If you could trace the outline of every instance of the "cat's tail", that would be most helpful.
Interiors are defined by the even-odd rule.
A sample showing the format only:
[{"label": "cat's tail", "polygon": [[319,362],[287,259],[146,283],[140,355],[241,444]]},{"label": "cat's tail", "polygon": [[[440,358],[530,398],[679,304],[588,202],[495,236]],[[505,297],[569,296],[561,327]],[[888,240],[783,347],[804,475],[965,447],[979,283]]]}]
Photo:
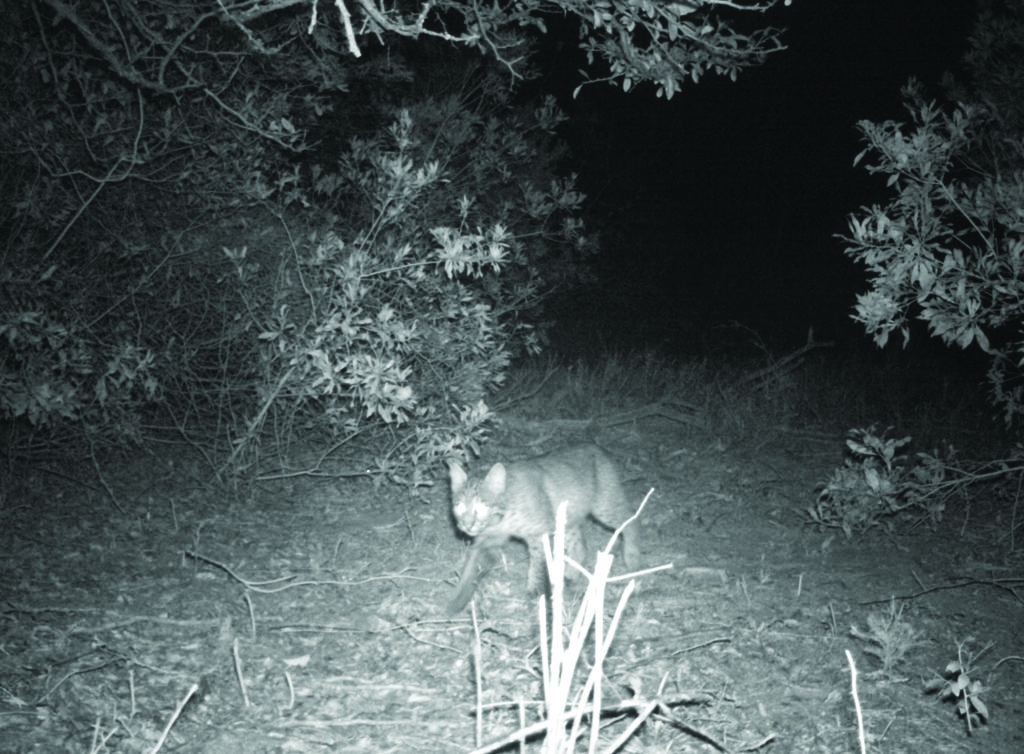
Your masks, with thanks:
[{"label": "cat's tail", "polygon": [[454,594],[445,609],[447,615],[452,616],[462,611],[472,598],[476,588],[480,574],[490,563],[490,548],[481,546],[477,543],[469,549],[461,575]]}]

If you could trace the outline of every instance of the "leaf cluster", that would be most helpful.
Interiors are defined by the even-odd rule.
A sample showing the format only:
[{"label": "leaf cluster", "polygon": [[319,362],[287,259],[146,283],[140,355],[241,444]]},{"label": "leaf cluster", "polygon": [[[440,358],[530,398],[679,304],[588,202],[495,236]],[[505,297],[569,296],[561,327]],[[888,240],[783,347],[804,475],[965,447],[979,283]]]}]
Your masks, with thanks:
[{"label": "leaf cluster", "polygon": [[989,690],[977,678],[977,670],[973,663],[992,646],[988,644],[975,654],[966,648],[974,641],[974,637],[968,637],[963,641],[958,643],[958,658],[948,663],[941,676],[937,676],[925,684],[925,692],[936,694],[941,701],[952,700],[956,702],[957,713],[963,718],[969,732],[980,726],[982,722],[988,722],[989,714],[987,706],[981,698],[981,694]]},{"label": "leaf cluster", "polygon": [[[39,0],[10,13],[0,59],[6,81],[1,127],[6,132],[0,292],[0,411],[38,424],[75,423],[93,435],[134,436],[157,415],[237,473],[256,462],[264,439],[322,435],[344,443],[372,426],[390,429],[392,444],[416,459],[413,485],[431,460],[478,443],[489,416],[485,401],[515,354],[540,347],[545,296],[580,279],[583,261],[596,250],[577,217],[583,198],[562,167],[554,133],[562,117],[552,100],[517,107],[502,83],[529,70],[525,28],[543,29],[550,3],[396,5],[364,0],[354,3],[83,0]],[[676,4],[559,0],[556,7],[577,17],[593,53],[609,62],[612,81],[655,81],[670,96],[684,77],[697,78],[707,69],[733,73],[779,46],[773,32],[738,34],[696,12],[696,5],[762,12],[773,4],[706,2]],[[419,92],[414,85],[425,69],[395,40],[428,38],[485,51],[503,73],[479,64],[451,66]],[[212,444],[195,428],[217,426]]]},{"label": "leaf cluster", "polygon": [[871,290],[859,296],[854,316],[882,347],[895,331],[908,343],[912,318],[925,321],[932,336],[965,349],[975,343],[991,357],[990,379],[995,402],[1003,409],[1008,424],[1024,409],[1024,387],[1019,380],[1024,353],[1021,324],[1024,319],[1024,172],[1024,112],[1020,97],[1006,97],[1003,82],[1024,80],[1024,62],[1006,52],[1024,45],[1024,12],[1017,8],[997,17],[991,13],[982,15],[967,63],[974,78],[949,88],[958,99],[950,108],[925,100],[922,87],[912,80],[903,91],[912,124],[862,121],[859,125],[869,146],[855,160],[871,155],[868,172],[884,174],[895,195],[888,205],[865,208],[851,218],[847,255],[864,264],[870,276]]},{"label": "leaf cluster", "polygon": [[[367,54],[378,41],[399,38],[434,40],[474,49],[492,58],[515,80],[530,75],[530,31],[545,33],[546,19],[555,13],[572,18],[579,29],[580,46],[591,61],[601,60],[610,72],[601,79],[621,84],[625,90],[642,81],[655,83],[659,96],[671,97],[687,79],[696,81],[708,70],[734,77],[740,69],[761,63],[768,54],[782,49],[779,30],[769,27],[741,34],[712,10],[734,15],[764,14],[778,0],[694,0],[666,3],[645,0],[524,0],[514,3],[483,4],[461,0],[439,0],[423,5],[364,0],[332,3],[284,0],[266,3],[144,0],[82,1],[40,0],[44,10],[32,10],[40,24],[51,21],[76,30],[83,52],[135,88],[182,99],[199,93],[214,100],[220,96],[213,80],[237,74],[236,63],[295,59],[307,78],[321,75],[325,90],[346,83],[331,61],[345,55],[355,60]],[[273,119],[253,125],[266,137],[283,121]],[[313,57],[294,54],[301,47],[318,52]],[[233,108],[227,103],[220,103],[227,114]],[[278,136],[289,139],[286,126]]]},{"label": "leaf cluster", "polygon": [[840,528],[848,539],[878,526],[890,532],[897,520],[910,518],[916,522],[924,521],[934,526],[941,520],[945,509],[945,498],[935,495],[946,476],[947,464],[935,456],[923,453],[918,454],[916,464],[900,451],[911,441],[910,436],[898,439],[886,437],[889,430],[880,433],[875,427],[851,430],[847,445],[851,454],[822,487],[815,503],[806,510],[809,518],[821,527]]},{"label": "leaf cluster", "polygon": [[[582,263],[595,249],[577,217],[583,197],[557,167],[561,154],[553,134],[563,117],[550,99],[529,107],[515,105],[493,71],[478,63],[464,67],[427,99],[399,86],[378,99],[362,98],[357,118],[336,116],[337,96],[311,86],[318,50],[305,62],[245,55],[212,96],[156,96],[111,78],[80,53],[79,40],[64,25],[36,40],[32,50],[62,77],[26,77],[24,86],[57,92],[52,101],[30,96],[7,113],[11,126],[25,125],[8,149],[18,170],[6,175],[14,202],[8,206],[0,314],[2,412],[41,425],[72,421],[94,432],[112,420],[137,430],[156,411],[235,475],[257,463],[268,437],[279,450],[296,435],[342,443],[373,429],[388,428],[396,456],[415,459],[404,481],[419,485],[433,460],[478,444],[490,416],[484,398],[498,385],[513,354],[538,348],[542,300],[554,289],[579,279]],[[328,149],[311,149],[309,136],[325,134],[333,122],[353,133]],[[396,59],[392,79],[401,85],[412,70]],[[380,67],[370,65],[367,76],[380,81]]]},{"label": "leaf cluster", "polygon": [[772,7],[776,1],[748,4],[709,2],[674,2],[597,0],[593,2],[572,0],[560,3],[580,18],[580,46],[585,51],[590,65],[601,59],[610,69],[606,80],[620,84],[625,92],[641,81],[655,83],[657,96],[670,99],[688,79],[696,83],[708,70],[735,80],[740,70],[763,62],[770,53],[784,49],[779,40],[779,30],[770,27],[747,34],[739,33],[723,20],[701,11],[701,6],[727,5],[731,8],[762,12]]}]

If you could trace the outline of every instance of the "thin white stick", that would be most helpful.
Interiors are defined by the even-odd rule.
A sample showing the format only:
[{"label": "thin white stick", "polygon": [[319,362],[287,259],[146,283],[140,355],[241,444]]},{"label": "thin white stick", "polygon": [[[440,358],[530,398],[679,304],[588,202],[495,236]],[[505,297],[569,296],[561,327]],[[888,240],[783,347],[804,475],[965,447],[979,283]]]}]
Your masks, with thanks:
[{"label": "thin white stick", "polygon": [[244,705],[246,708],[250,707],[250,701],[247,694],[247,690],[243,675],[242,666],[238,645],[238,640],[236,636],[233,642],[233,657],[236,674],[243,697]]},{"label": "thin white stick", "polygon": [[286,710],[290,710],[294,708],[295,700],[295,695],[293,683],[289,673],[285,669],[284,674],[289,691],[289,701]]},{"label": "thin white stick", "polygon": [[250,619],[251,633],[252,638],[255,642],[256,636],[256,626],[252,601],[248,593],[242,593],[247,606]]},{"label": "thin white stick", "polygon": [[[542,594],[538,599],[538,623],[540,632],[541,665],[543,690],[545,699],[545,708],[550,710],[553,703],[553,683],[548,633],[546,597]],[[549,554],[549,547],[545,537],[544,544],[546,554]]]},{"label": "thin white stick", "polygon": [[[551,628],[549,636],[545,637],[542,630],[542,647],[550,640],[550,652],[544,663],[550,669],[546,674],[545,697],[548,721],[548,729],[543,748],[544,753],[558,751],[565,735],[563,721],[569,693],[565,670],[575,668],[575,663],[567,661],[563,639],[563,619],[565,559],[565,529],[567,513],[567,503],[563,500],[556,509],[556,526],[552,545],[545,537],[543,544],[551,591]],[[539,618],[543,627],[547,619],[543,596],[539,601]]]},{"label": "thin white stick", "polygon": [[154,748],[151,750],[150,754],[156,754],[162,747],[172,727],[179,716],[188,700],[198,691],[198,684],[193,683],[188,692],[179,704],[166,726]]},{"label": "thin white stick", "polygon": [[857,670],[850,650],[845,650],[851,672],[851,688],[855,706],[858,723],[858,729],[861,754],[867,754],[866,742],[863,721],[862,711],[857,690]]},{"label": "thin white stick", "polygon": [[335,3],[339,10],[345,28],[345,32],[350,52],[355,57],[361,57],[361,52],[355,37],[354,31],[352,26],[351,17],[347,8],[342,0],[335,0]]},{"label": "thin white stick", "polygon": [[475,599],[471,603],[471,614],[474,631],[473,657],[476,688],[476,720],[475,731],[477,748],[482,745],[482,717],[483,713],[482,700],[482,648],[481,639],[475,604]]}]

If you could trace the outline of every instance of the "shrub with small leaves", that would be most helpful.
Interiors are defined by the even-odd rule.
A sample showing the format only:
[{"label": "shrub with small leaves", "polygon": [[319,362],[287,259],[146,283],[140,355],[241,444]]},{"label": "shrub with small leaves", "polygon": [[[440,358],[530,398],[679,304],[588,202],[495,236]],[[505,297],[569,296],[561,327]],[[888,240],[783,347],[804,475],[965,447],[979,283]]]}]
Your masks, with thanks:
[{"label": "shrub with small leaves", "polygon": [[958,642],[958,657],[947,665],[942,676],[934,678],[925,685],[926,692],[937,694],[940,700],[955,700],[957,713],[963,718],[969,733],[983,722],[988,722],[989,716],[987,707],[979,696],[987,690],[980,681],[972,677],[977,672],[973,665],[974,661],[990,648],[991,644],[985,646],[975,655],[966,650],[967,645],[974,641],[974,637],[969,637],[962,642]]},{"label": "shrub with small leaves", "polygon": [[[139,334],[141,317],[129,304],[133,293],[142,298],[152,289],[145,275],[140,275],[134,260],[121,256],[118,272],[105,273],[86,264],[73,266],[27,262],[20,267],[4,266],[0,271],[0,418],[25,418],[37,429],[51,430],[70,425],[89,435],[90,444],[118,444],[139,439],[142,408],[162,395],[159,373],[163,362],[153,345]],[[29,259],[29,250],[15,246],[8,259]],[[109,248],[93,249],[88,261],[111,254]]]},{"label": "shrub with small leaves", "polygon": [[[391,52],[365,98],[343,97],[351,69],[331,54],[308,68],[289,56],[244,58],[215,89],[219,96],[146,97],[119,73],[113,81],[83,59],[68,24],[52,32],[33,21],[19,31],[27,52],[18,54],[5,101],[23,103],[0,117],[14,141],[3,152],[11,167],[0,176],[7,200],[0,208],[0,419],[26,417],[34,425],[74,424],[92,439],[120,435],[138,438],[144,425],[181,433],[232,479],[252,479],[263,453],[277,455],[274,466],[291,465],[291,443],[337,449],[359,435],[360,453],[384,456],[391,476],[418,486],[438,458],[465,453],[480,443],[491,416],[484,399],[502,382],[511,357],[540,348],[544,296],[577,280],[596,246],[583,232],[579,214],[582,201],[554,132],[564,117],[552,98],[530,104],[514,95],[496,70],[470,54],[446,66],[425,66],[415,81],[411,64]],[[68,108],[65,93],[73,80],[82,108]],[[68,71],[54,82],[48,71]],[[368,430],[385,439],[371,444]]]},{"label": "shrub with small leaves", "polygon": [[[555,284],[568,284],[580,271],[579,259],[593,251],[575,214],[583,197],[566,181],[552,180],[547,188],[538,188],[538,179],[553,175],[546,146],[529,136],[530,128],[511,125],[521,114],[509,109],[508,129],[500,129],[493,110],[486,118],[466,110],[459,102],[424,102],[412,109],[400,109],[389,127],[353,140],[332,171],[315,169],[313,195],[320,204],[342,207],[345,215],[327,214],[328,228],[288,234],[289,253],[282,255],[276,276],[251,274],[245,248],[223,250],[237,269],[248,338],[258,338],[259,375],[252,421],[234,448],[239,459],[246,447],[258,448],[264,421],[286,437],[297,426],[336,438],[353,437],[368,428],[387,426],[404,462],[383,467],[393,479],[416,487],[427,480],[436,461],[478,447],[491,417],[485,399],[503,380],[512,355],[538,350],[536,308]],[[560,118],[551,101],[530,116],[542,132],[553,127]]]}]

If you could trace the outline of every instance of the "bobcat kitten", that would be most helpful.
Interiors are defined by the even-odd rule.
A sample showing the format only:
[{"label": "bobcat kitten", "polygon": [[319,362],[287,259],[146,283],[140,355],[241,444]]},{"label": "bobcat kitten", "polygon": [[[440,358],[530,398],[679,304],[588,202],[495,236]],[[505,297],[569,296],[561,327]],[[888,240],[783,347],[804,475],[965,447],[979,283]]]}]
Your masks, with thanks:
[{"label": "bobcat kitten", "polygon": [[[528,587],[531,593],[541,594],[547,586],[546,564],[542,542],[544,534],[554,534],[556,507],[566,500],[566,552],[578,562],[583,563],[584,550],[581,525],[588,515],[611,530],[621,525],[631,514],[616,468],[607,454],[595,445],[585,445],[522,461],[495,464],[482,476],[470,477],[458,463],[450,463],[453,512],[458,527],[474,539],[454,595],[447,608],[449,615],[458,612],[468,603],[474,592],[479,571],[491,556],[512,537],[524,541],[529,549]],[[623,557],[628,568],[638,567],[638,529],[635,520],[622,533]]]}]

